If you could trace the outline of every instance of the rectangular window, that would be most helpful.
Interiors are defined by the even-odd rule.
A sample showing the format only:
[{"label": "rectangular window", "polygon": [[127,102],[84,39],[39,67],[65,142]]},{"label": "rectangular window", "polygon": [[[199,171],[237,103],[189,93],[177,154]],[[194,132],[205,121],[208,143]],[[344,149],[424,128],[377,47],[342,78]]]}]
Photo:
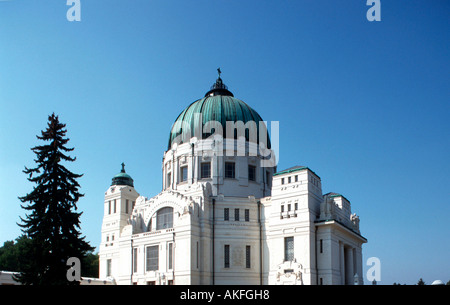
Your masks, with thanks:
[{"label": "rectangular window", "polygon": [[125,212],[127,215],[129,212],[129,201],[130,200],[126,199]]},{"label": "rectangular window", "polygon": [[271,186],[270,172],[268,171],[266,171],[266,184],[269,186]]},{"label": "rectangular window", "polygon": [[133,251],[133,272],[136,273],[137,271],[137,264],[138,256],[137,258],[138,253],[138,249],[136,248],[134,248]]},{"label": "rectangular window", "polygon": [[298,182],[298,175],[295,175],[295,182]]},{"label": "rectangular window", "polygon": [[320,253],[323,253],[323,241],[324,240],[320,239]]},{"label": "rectangular window", "polygon": [[229,208],[224,208],[224,221],[229,221]]},{"label": "rectangular window", "polygon": [[245,209],[245,221],[247,221],[248,223],[249,219],[249,209]]},{"label": "rectangular window", "polygon": [[226,162],[225,165],[225,178],[235,178],[235,163],[231,162]]},{"label": "rectangular window", "polygon": [[229,268],[230,266],[230,246],[228,245],[224,245],[224,268]]},{"label": "rectangular window", "polygon": [[146,271],[155,271],[159,269],[159,246],[157,245],[155,246],[150,246],[146,248],[146,260],[147,262],[146,267]]},{"label": "rectangular window", "polygon": [[292,237],[287,237],[284,239],[284,243],[285,261],[293,261],[294,259],[294,238]]},{"label": "rectangular window", "polygon": [[249,165],[248,168],[248,179],[251,181],[256,181],[256,167],[251,165]]},{"label": "rectangular window", "polygon": [[168,173],[167,176],[167,184],[166,182],[167,187],[170,187],[171,185],[171,173]]},{"label": "rectangular window", "polygon": [[240,215],[239,209],[234,209],[235,215],[235,221],[239,221],[239,215],[240,217],[239,213]]},{"label": "rectangular window", "polygon": [[114,209],[114,213],[116,213],[116,199],[114,199],[113,207]]},{"label": "rectangular window", "polygon": [[108,213],[110,216],[111,212],[111,201],[108,201]]},{"label": "rectangular window", "polygon": [[287,207],[287,211],[291,211],[291,204],[288,204]]},{"label": "rectangular window", "polygon": [[247,245],[246,248],[246,268],[251,268],[251,246]]},{"label": "rectangular window", "polygon": [[107,277],[111,276],[112,268],[112,261],[111,259],[107,259],[106,264],[107,262],[106,275]]},{"label": "rectangular window", "polygon": [[169,243],[168,246],[168,268],[169,270],[173,269],[173,243]]},{"label": "rectangular window", "polygon": [[281,180],[281,184],[284,185],[285,183],[285,179],[283,177]]},{"label": "rectangular window", "polygon": [[201,179],[208,178],[212,177],[211,176],[211,165],[208,161],[208,163],[202,163],[201,166]]},{"label": "rectangular window", "polygon": [[183,182],[187,181],[188,177],[188,168],[187,166],[183,166],[182,168],[181,166],[181,182]]},{"label": "rectangular window", "polygon": [[285,212],[284,211],[284,205],[281,205],[281,213]]},{"label": "rectangular window", "polygon": [[298,210],[298,202],[295,202],[294,206],[295,204],[295,210]]},{"label": "rectangular window", "polygon": [[291,183],[291,177],[288,177],[288,184]]}]

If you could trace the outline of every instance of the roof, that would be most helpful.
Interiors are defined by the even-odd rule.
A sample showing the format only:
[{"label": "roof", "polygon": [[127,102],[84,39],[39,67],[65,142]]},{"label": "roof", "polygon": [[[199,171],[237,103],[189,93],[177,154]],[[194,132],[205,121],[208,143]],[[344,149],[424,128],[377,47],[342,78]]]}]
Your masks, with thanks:
[{"label": "roof", "polygon": [[[248,129],[244,129],[246,141],[252,141],[252,136],[256,136],[256,142],[259,143],[259,136],[260,122],[263,121],[260,115],[246,103],[239,99],[235,98],[219,78],[217,82],[204,98],[197,100],[191,104],[181,112],[175,121],[170,132],[168,147],[169,150],[173,143],[189,143],[190,138],[195,137],[205,139],[214,134],[220,133],[215,129],[213,124],[210,134],[205,132],[205,125],[209,122],[219,122],[222,127],[222,134],[223,138],[227,138],[226,129],[226,122],[242,122],[246,124],[253,121],[255,125],[247,125]],[[268,132],[267,135],[267,147],[270,148],[270,140]],[[234,137],[228,136],[235,139],[239,136],[234,128]],[[200,136],[200,130],[203,132]]]},{"label": "roof", "polygon": [[323,195],[325,196],[327,195],[332,198],[337,197],[341,197],[348,201],[349,202],[350,202],[346,197],[341,194],[333,192],[329,192],[329,193]]},{"label": "roof", "polygon": [[297,165],[281,171],[274,174],[274,176],[286,174],[307,169],[308,170],[318,177],[320,180],[320,177],[313,171],[309,168],[305,166],[299,166]]},{"label": "roof", "polygon": [[125,165],[126,164],[122,163],[122,167],[121,172],[117,174],[112,178],[112,182],[111,185],[127,185],[133,187],[134,187],[133,182],[133,180],[130,175],[128,175],[125,171]]}]

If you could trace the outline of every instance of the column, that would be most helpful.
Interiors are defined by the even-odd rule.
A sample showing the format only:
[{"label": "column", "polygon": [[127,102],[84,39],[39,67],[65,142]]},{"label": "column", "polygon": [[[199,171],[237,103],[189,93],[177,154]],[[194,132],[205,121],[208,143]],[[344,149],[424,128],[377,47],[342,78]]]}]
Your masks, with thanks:
[{"label": "column", "polygon": [[353,250],[351,247],[347,247],[346,249],[345,247],[345,253],[346,259],[345,264],[346,284],[349,285],[353,285],[354,278],[353,277],[354,274],[353,269]]},{"label": "column", "polygon": [[341,281],[341,285],[345,285],[345,268],[344,251],[344,246],[342,242],[339,242],[339,250],[340,256],[339,254],[340,260],[340,267]]}]

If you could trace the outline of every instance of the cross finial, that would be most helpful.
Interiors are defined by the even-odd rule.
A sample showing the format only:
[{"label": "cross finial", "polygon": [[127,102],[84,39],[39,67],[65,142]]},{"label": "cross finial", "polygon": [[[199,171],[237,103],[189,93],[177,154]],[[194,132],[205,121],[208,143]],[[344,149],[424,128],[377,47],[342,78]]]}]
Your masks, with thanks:
[{"label": "cross finial", "polygon": [[122,161],[121,167],[122,165],[122,169],[121,172],[125,172],[125,165]]},{"label": "cross finial", "polygon": [[220,66],[217,70],[218,71],[219,79],[221,74]]}]

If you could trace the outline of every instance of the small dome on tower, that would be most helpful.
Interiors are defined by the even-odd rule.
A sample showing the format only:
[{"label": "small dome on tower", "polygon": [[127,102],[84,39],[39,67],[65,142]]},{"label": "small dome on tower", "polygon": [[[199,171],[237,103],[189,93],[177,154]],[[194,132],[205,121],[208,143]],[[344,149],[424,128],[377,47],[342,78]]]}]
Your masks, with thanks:
[{"label": "small dome on tower", "polygon": [[127,185],[133,187],[134,187],[133,180],[130,175],[128,175],[125,171],[125,165],[126,164],[122,163],[122,167],[121,172],[116,175],[112,178],[112,182],[111,185]]}]

